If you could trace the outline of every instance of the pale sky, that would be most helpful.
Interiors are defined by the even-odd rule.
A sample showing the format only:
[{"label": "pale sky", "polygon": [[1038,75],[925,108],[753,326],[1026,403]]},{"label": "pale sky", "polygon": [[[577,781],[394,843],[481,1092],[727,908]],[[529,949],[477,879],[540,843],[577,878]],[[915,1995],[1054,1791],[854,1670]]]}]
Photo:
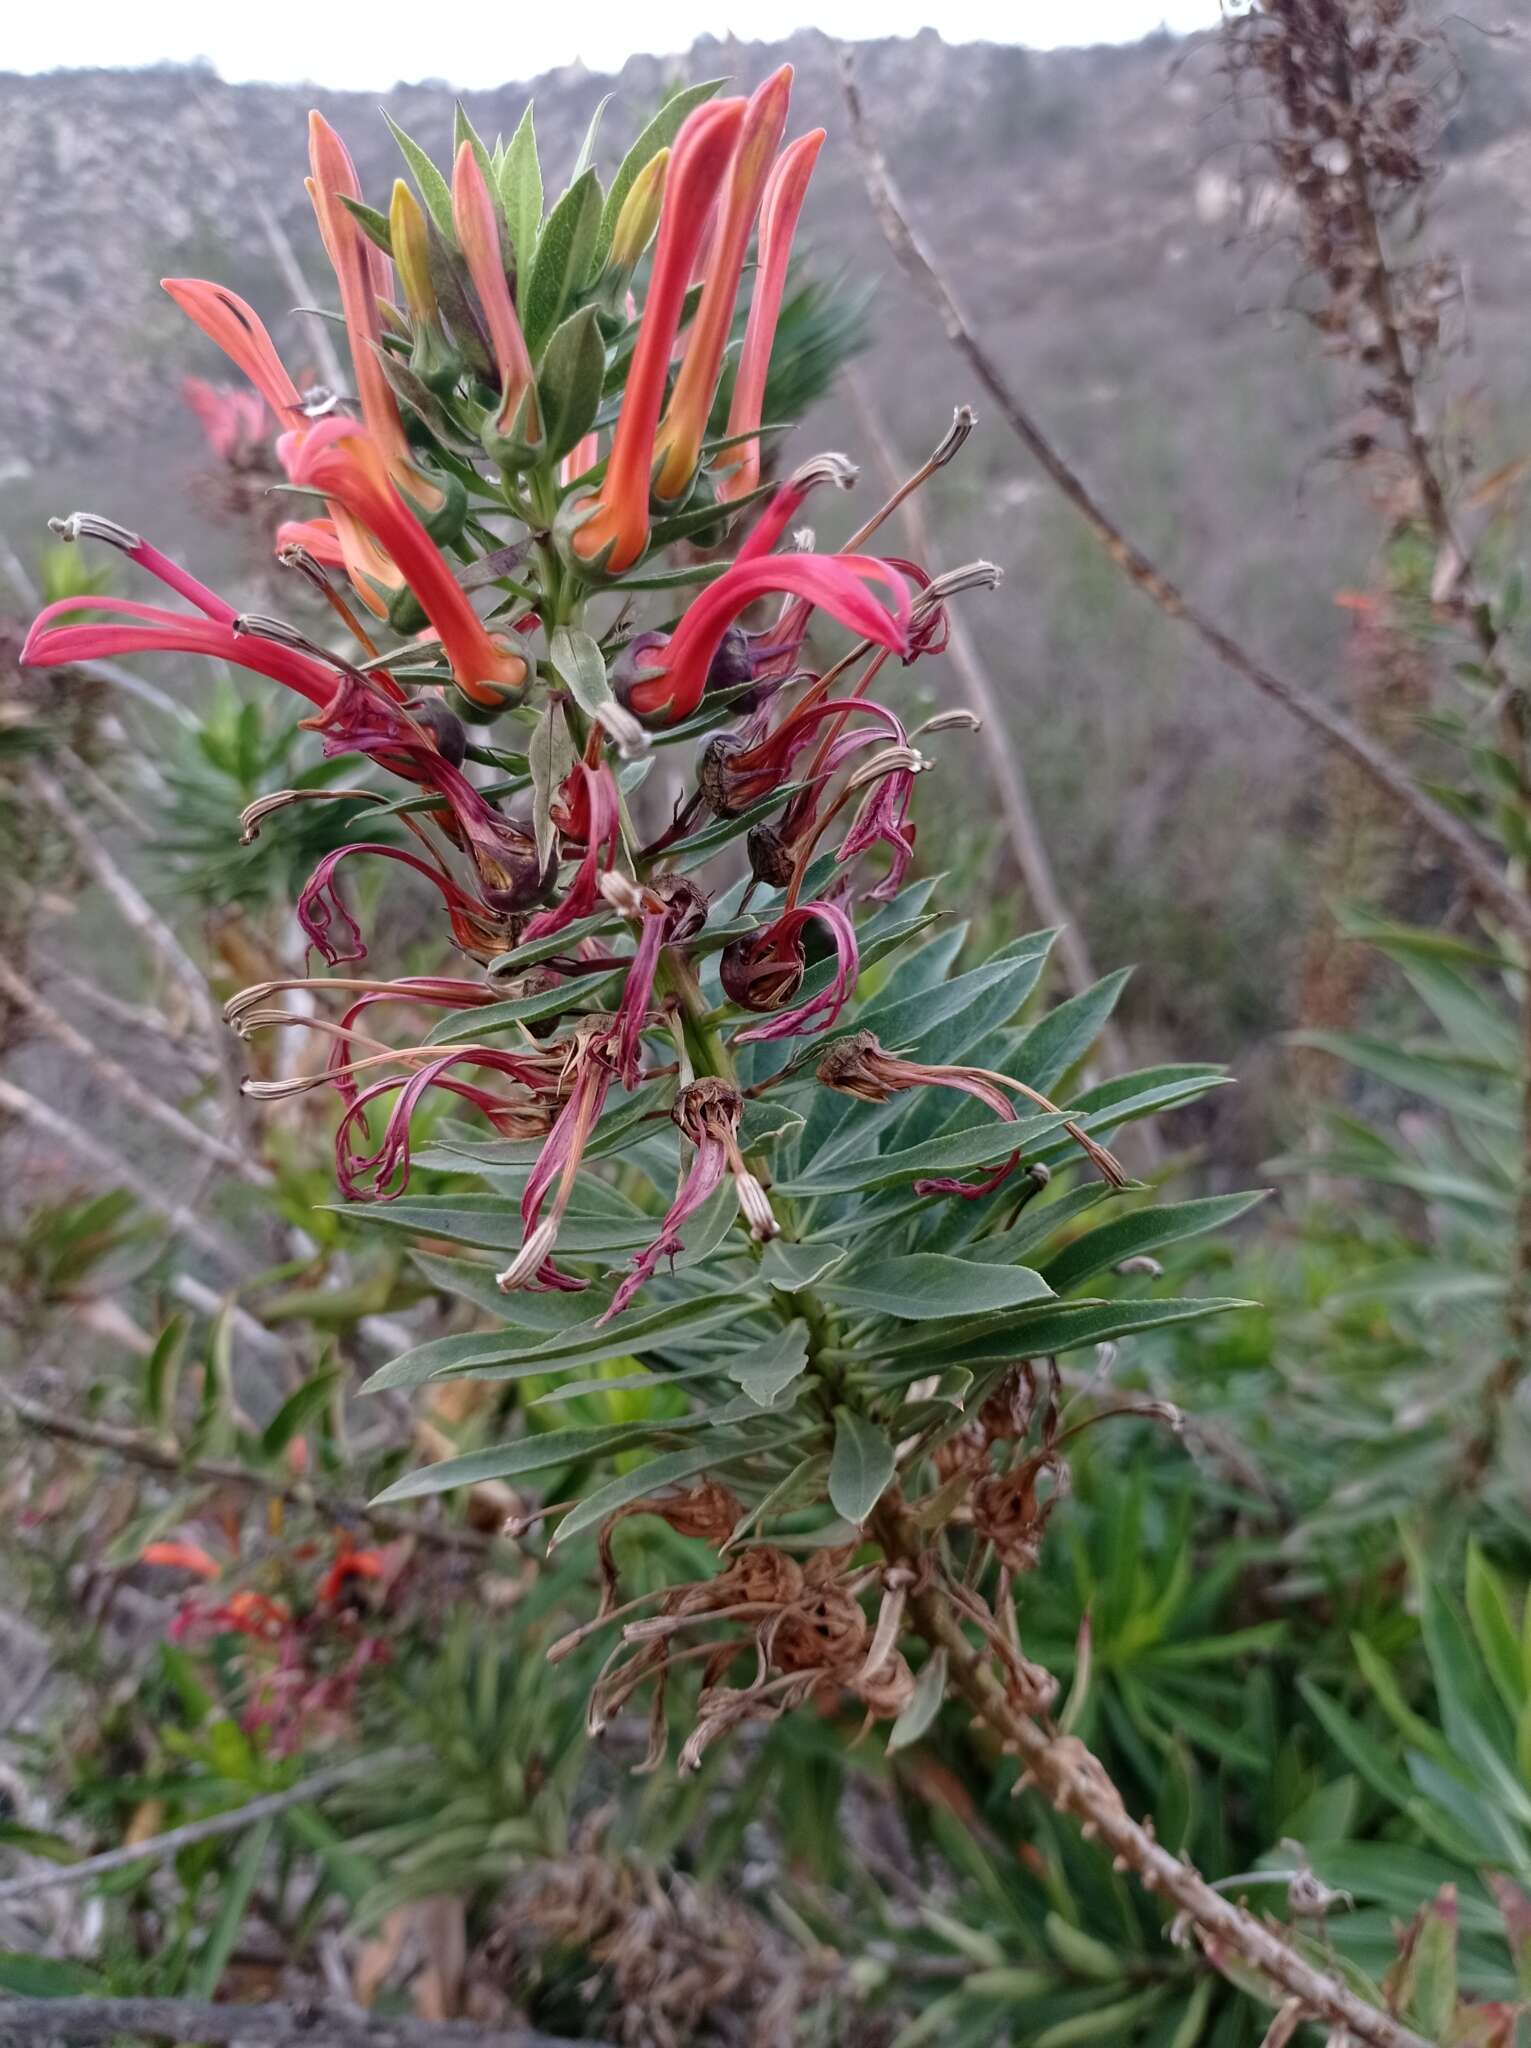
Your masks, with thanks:
[{"label": "pale sky", "polygon": [[1218,0],[656,0],[500,0],[435,7],[422,0],[212,0],[75,0],[60,6],[17,0],[0,41],[0,68],[26,72],[81,65],[115,67],[206,58],[226,80],[312,81],[338,88],[381,90],[399,81],[441,76],[465,88],[523,79],[578,59],[597,71],[616,70],[631,54],[681,52],[703,33],[770,41],[806,26],[846,39],[911,34],[933,24],[949,43],[980,39],[1042,47],[1135,39],[1165,25],[1180,32],[1211,25],[1218,17]]}]

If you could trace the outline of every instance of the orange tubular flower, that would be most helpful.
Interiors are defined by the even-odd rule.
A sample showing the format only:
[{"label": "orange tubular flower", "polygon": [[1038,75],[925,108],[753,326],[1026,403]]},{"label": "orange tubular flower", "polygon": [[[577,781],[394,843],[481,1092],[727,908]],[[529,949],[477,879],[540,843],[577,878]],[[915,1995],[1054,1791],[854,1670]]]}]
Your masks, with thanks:
[{"label": "orange tubular flower", "polygon": [[379,541],[434,625],[459,687],[472,702],[492,709],[519,695],[528,679],[528,662],[504,639],[488,632],[438,550],[392,481],[379,450],[359,422],[333,415],[310,428],[292,462],[293,477],[339,503]]},{"label": "orange tubular flower", "polygon": [[702,106],[689,115],[679,132],[671,156],[648,297],[600,496],[578,502],[571,544],[576,559],[621,574],[640,558],[648,543],[650,475],[655,437],[668,369],[694,259],[718,185],[724,176],[745,116],[746,101],[735,98]]},{"label": "orange tubular flower", "polygon": [[367,427],[394,480],[429,518],[444,507],[445,494],[420,473],[410,458],[402,421],[381,363],[382,325],[377,301],[387,287],[383,260],[341,200],[360,200],[361,192],[354,165],[341,139],[317,111],[310,113],[310,157],[312,176],[307,182],[327,254],[335,271],[348,333],[356,388]]},{"label": "orange tubular flower", "polygon": [[502,396],[493,431],[503,440],[511,437],[524,400],[526,414],[515,439],[532,446],[541,440],[534,371],[506,278],[497,211],[471,143],[463,141],[455,160],[452,184],[453,222],[487,326],[495,355]]},{"label": "orange tubular flower", "polygon": [[759,432],[771,354],[782,301],[791,247],[813,169],[826,134],[820,128],[795,140],[781,155],[772,172],[762,204],[756,279],[726,430],[727,438],[748,434],[754,437],[726,451],[719,463],[718,497],[726,502],[748,495],[760,482]]},{"label": "orange tubular flower", "polygon": [[733,317],[747,248],[773,161],[785,127],[793,77],[792,66],[784,65],[760,86],[748,101],[730,170],[728,186],[710,255],[707,277],[682,366],[658,439],[659,466],[654,488],[661,501],[680,498],[696,469]]}]

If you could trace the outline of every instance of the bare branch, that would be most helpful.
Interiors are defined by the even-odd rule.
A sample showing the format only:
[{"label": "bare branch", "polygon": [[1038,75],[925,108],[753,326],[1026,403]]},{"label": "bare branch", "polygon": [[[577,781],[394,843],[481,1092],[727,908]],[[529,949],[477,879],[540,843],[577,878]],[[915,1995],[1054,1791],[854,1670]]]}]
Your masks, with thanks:
[{"label": "bare branch", "polygon": [[40,1098],[0,1077],[0,1108],[59,1141],[91,1167],[97,1176],[120,1185],[175,1232],[230,1273],[241,1273],[247,1264],[243,1256],[231,1241],[208,1226],[192,1206],[170,1199],[122,1155]]},{"label": "bare branch", "polygon": [[[0,1881],[0,1901],[37,1893],[76,1886],[139,1863],[163,1861],[189,1846],[242,1830],[255,1823],[312,1802],[343,1785],[393,1764],[411,1762],[418,1753],[395,1752],[355,1757],[305,1777],[292,1786],[154,1836],[91,1857]],[[0,2022],[0,2042],[5,2038]]]},{"label": "bare branch", "polygon": [[1466,886],[1518,933],[1531,936],[1531,906],[1510,883],[1473,832],[1418,786],[1403,763],[1322,699],[1267,667],[1189,600],[1120,529],[1054,447],[1039,424],[1021,404],[972,327],[950,287],[908,221],[863,106],[848,49],[841,48],[844,93],[873,208],[896,260],[937,312],[947,336],[998,405],[1009,426],[1124,575],[1168,616],[1188,628],[1220,661],[1356,762],[1379,787],[1406,811],[1452,861]]},{"label": "bare branch", "polygon": [[141,1084],[135,1075],[103,1052],[40,995],[37,990],[0,959],[0,993],[99,1080],[122,1103],[216,1165],[227,1168],[255,1186],[269,1186],[270,1174],[233,1144],[210,1133]]},{"label": "bare branch", "polygon": [[341,1523],[360,1522],[389,1537],[408,1537],[438,1549],[483,1554],[491,1548],[496,1538],[481,1530],[446,1525],[376,1507],[365,1501],[316,1488],[301,1480],[283,1480],[225,1460],[183,1460],[174,1449],[142,1434],[55,1411],[1,1385],[0,1399],[26,1427],[52,1437],[86,1446],[177,1479],[248,1488],[294,1507],[308,1508]]},{"label": "bare branch", "polygon": [[67,2040],[73,2048],[91,2048],[129,2038],[256,2048],[572,2048],[576,2045],[524,2025],[498,2026],[377,2016],[361,2009],[308,2003],[214,2004],[171,1998],[73,1999],[0,1999],[0,2043],[5,2048],[23,2048],[23,2044]]}]

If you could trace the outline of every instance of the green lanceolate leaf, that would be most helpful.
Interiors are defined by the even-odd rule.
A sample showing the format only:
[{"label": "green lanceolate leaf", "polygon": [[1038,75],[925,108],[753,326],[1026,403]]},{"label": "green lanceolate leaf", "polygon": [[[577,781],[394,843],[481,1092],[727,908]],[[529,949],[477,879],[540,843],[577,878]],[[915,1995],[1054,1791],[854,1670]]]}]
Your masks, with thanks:
[{"label": "green lanceolate leaf", "polygon": [[535,133],[532,106],[529,102],[500,163],[498,178],[499,199],[519,280],[526,278],[532,263],[542,219],[544,188]]},{"label": "green lanceolate leaf", "polygon": [[450,247],[455,246],[455,235],[450,188],[447,181],[426,153],[385,112],[384,116],[410,168],[423,201],[437,229]]},{"label": "green lanceolate leaf", "polygon": [[614,701],[605,663],[598,644],[589,633],[560,626],[550,636],[549,656],[553,669],[588,717],[596,717],[600,709]]},{"label": "green lanceolate leaf", "polygon": [[557,840],[550,812],[553,797],[573,766],[575,755],[562,705],[552,700],[540,715],[528,746],[528,760],[533,782],[533,827],[538,860],[545,864],[552,856]]},{"label": "green lanceolate leaf", "polygon": [[615,94],[608,93],[603,95],[589,121],[571,174],[571,179],[578,179],[593,162],[595,148],[604,115]]},{"label": "green lanceolate leaf", "polygon": [[1021,1317],[990,1334],[927,1355],[925,1368],[956,1366],[976,1367],[1024,1356],[1049,1355],[1137,1333],[1257,1305],[1249,1301],[1231,1297],[1062,1304]]},{"label": "green lanceolate leaf", "polygon": [[356,220],[371,241],[391,258],[393,253],[390,227],[386,216],[374,208],[345,194],[337,194],[343,204]]},{"label": "green lanceolate leaf", "polygon": [[924,1735],[935,1722],[945,1697],[947,1670],[947,1651],[938,1647],[927,1659],[920,1673],[909,1701],[897,1717],[888,1737],[887,1751],[893,1753],[910,1746]]},{"label": "green lanceolate leaf", "polygon": [[885,1431],[845,1406],[835,1408],[835,1434],[827,1485],[832,1506],[845,1521],[857,1526],[863,1524],[895,1476],[894,1448]]},{"label": "green lanceolate leaf", "polygon": [[1203,1199],[1137,1211],[1113,1219],[1077,1238],[1042,1269],[1054,1291],[1063,1293],[1103,1270],[1190,1236],[1227,1225],[1265,1198],[1265,1189],[1247,1193]]},{"label": "green lanceolate leaf", "polygon": [[595,276],[606,263],[621,207],[638,175],[659,150],[672,144],[686,115],[715,95],[724,80],[715,78],[680,90],[667,102],[634,142],[619,168],[605,202],[588,275]]},{"label": "green lanceolate leaf", "polygon": [[596,1317],[537,1345],[514,1331],[487,1332],[434,1339],[379,1368],[362,1387],[363,1393],[447,1378],[468,1377],[490,1380],[513,1380],[594,1364],[606,1358],[635,1356],[685,1341],[740,1317],[737,1301],[713,1295],[646,1309],[638,1308],[603,1326]]},{"label": "green lanceolate leaf", "polygon": [[606,356],[595,307],[585,307],[562,322],[551,336],[538,379],[544,435],[544,458],[552,462],[567,454],[590,429],[598,413]]},{"label": "green lanceolate leaf", "polygon": [[527,346],[536,359],[586,276],[599,228],[601,209],[600,187],[594,171],[586,171],[560,198],[541,231],[524,290],[520,294],[519,310]]},{"label": "green lanceolate leaf", "polygon": [[938,1253],[916,1253],[906,1256],[874,1261],[846,1273],[831,1275],[821,1289],[835,1303],[863,1313],[882,1314],[902,1320],[926,1321],[991,1314],[1052,1297],[1053,1290],[1041,1275],[1026,1267],[980,1263]]},{"label": "green lanceolate leaf", "polygon": [[809,1352],[807,1323],[795,1319],[773,1339],[730,1360],[726,1367],[727,1375],[761,1406],[770,1406],[780,1393],[806,1370]]},{"label": "green lanceolate leaf", "polygon": [[796,1244],[778,1237],[767,1245],[760,1264],[761,1275],[772,1287],[784,1292],[795,1293],[813,1287],[843,1261],[847,1254],[844,1248],[824,1243]]},{"label": "green lanceolate leaf", "polygon": [[379,1494],[372,1505],[391,1505],[497,1480],[507,1480],[586,1461],[637,1446],[652,1438],[659,1425],[639,1421],[595,1427],[550,1430],[434,1463],[404,1475]]},{"label": "green lanceolate leaf", "polygon": [[1131,970],[1119,970],[1054,1008],[1025,1034],[1019,1053],[1006,1070],[1045,1094],[1088,1052],[1112,1014]]},{"label": "green lanceolate leaf", "polygon": [[343,1382],[343,1375],[337,1368],[318,1372],[298,1387],[281,1406],[262,1432],[259,1448],[264,1459],[275,1459],[324,1411]]}]

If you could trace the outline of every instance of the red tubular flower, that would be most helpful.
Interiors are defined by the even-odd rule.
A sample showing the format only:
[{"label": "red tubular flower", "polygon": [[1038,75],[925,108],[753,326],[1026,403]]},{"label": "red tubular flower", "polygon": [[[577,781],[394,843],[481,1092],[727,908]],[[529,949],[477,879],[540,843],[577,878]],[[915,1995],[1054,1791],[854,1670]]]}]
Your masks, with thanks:
[{"label": "red tubular flower", "polygon": [[501,405],[493,427],[501,439],[512,437],[523,402],[527,400],[526,415],[514,437],[522,443],[534,445],[541,440],[533,367],[511,296],[505,271],[497,211],[471,143],[464,140],[456,156],[452,184],[453,221],[494,349],[501,388]]},{"label": "red tubular flower", "polygon": [[164,278],[160,284],[186,316],[229,357],[262,396],[281,428],[292,428],[301,418],[302,400],[262,322],[245,301],[219,284],[191,278]]},{"label": "red tubular flower", "polygon": [[[230,622],[192,619],[162,608],[104,595],[65,598],[43,608],[30,628],[21,652],[22,665],[46,668],[135,653],[176,653],[208,656],[262,675],[298,692],[320,708],[328,705],[335,693],[335,676],[318,662],[291,649],[236,632]],[[114,616],[75,626],[53,625],[53,621],[80,609]]]},{"label": "red tubular flower", "polygon": [[326,567],[349,569],[347,555],[334,520],[316,519],[283,522],[276,531],[275,545],[278,555],[289,548],[301,548]]},{"label": "red tubular flower", "polygon": [[757,1241],[778,1235],[778,1227],[763,1188],[740,1154],[737,1135],[743,1101],[736,1090],[721,1081],[708,1076],[681,1088],[671,1112],[673,1121],[695,1149],[676,1199],[663,1219],[657,1239],[636,1256],[611,1305],[600,1320],[603,1324],[623,1312],[666,1259],[673,1260],[684,1247],[680,1230],[722,1184],[725,1174],[733,1174],[742,1210]]},{"label": "red tubular flower", "polygon": [[758,267],[726,429],[726,436],[751,435],[738,447],[725,450],[718,463],[718,497],[726,502],[748,495],[760,482],[760,455],[758,439],[771,354],[782,301],[793,238],[825,132],[819,128],[791,143],[775,164],[761,206]]},{"label": "red tubular flower", "polygon": [[325,247],[337,279],[350,346],[355,386],[365,423],[393,480],[429,517],[442,508],[445,494],[419,471],[411,459],[400,413],[382,366],[382,325],[378,302],[388,291],[388,264],[341,201],[346,197],[360,202],[362,196],[354,165],[342,140],[316,110],[309,115],[311,176],[307,183]]},{"label": "red tubular flower", "polygon": [[744,119],[746,102],[736,98],[711,103],[695,110],[682,125],[672,150],[649,291],[605,474],[598,497],[576,502],[570,546],[577,559],[620,575],[643,555],[648,542],[650,477],[655,437],[667,374],[697,248]]},{"label": "red tubular flower", "polygon": [[[476,1107],[502,1135],[523,1139],[547,1133],[549,1111],[540,1102],[512,1103],[475,1084],[450,1076],[453,1066],[466,1065],[502,1073],[525,1086],[536,1073],[533,1063],[488,1045],[454,1046],[406,1077],[392,1076],[376,1081],[353,1096],[336,1130],[335,1147],[338,1184],[347,1200],[388,1202],[405,1193],[410,1179],[410,1121],[420,1100],[431,1087],[443,1087]],[[354,1148],[353,1133],[366,1131],[367,1107],[391,1090],[398,1092],[378,1149],[365,1155]]]},{"label": "red tubular flower", "polygon": [[521,693],[529,674],[526,659],[500,636],[492,635],[481,622],[441,554],[390,479],[376,445],[357,422],[333,415],[308,430],[291,464],[294,480],[311,486],[339,503],[372,533],[398,568],[434,625],[459,687],[472,701],[489,709]]},{"label": "red tubular flower", "polygon": [[[444,871],[405,849],[377,842],[357,842],[337,849],[321,859],[298,897],[296,913],[307,938],[330,966],[367,957],[361,930],[339,894],[333,877],[340,862],[359,853],[372,854],[407,865],[430,880],[443,896],[450,912],[454,934],[468,951],[476,950],[479,944],[478,928],[484,921],[484,906],[465,893]],[[346,931],[346,951],[338,949],[329,934],[337,914]]]},{"label": "red tubular flower", "polygon": [[[671,721],[690,715],[702,698],[711,664],[735,615],[771,591],[783,591],[828,612],[851,631],[881,647],[900,652],[907,644],[910,616],[909,592],[903,577],[882,560],[868,556],[803,554],[759,557],[735,564],[694,601],[666,646],[649,649],[637,671],[639,679],[628,692],[629,707],[643,715],[663,714]],[[894,597],[892,612],[876,600],[866,586],[881,582]]]},{"label": "red tubular flower", "polygon": [[725,993],[738,1005],[755,1011],[774,1010],[795,995],[803,980],[805,967],[804,930],[813,921],[825,926],[835,944],[835,973],[825,988],[797,1007],[773,1016],[769,1021],[736,1034],[737,1043],[776,1040],[832,1025],[853,990],[859,970],[859,956],[854,927],[844,911],[832,903],[817,901],[786,910],[774,923],[749,937],[733,940],[720,957],[720,976]]},{"label": "red tubular flower", "polygon": [[[522,1248],[510,1265],[497,1276],[497,1284],[507,1292],[522,1287],[579,1291],[589,1283],[559,1270],[551,1257],[586,1147],[600,1117],[616,1071],[612,1061],[609,1028],[603,1027],[575,1034],[568,1057],[573,1074],[572,1090],[550,1133],[525,1188],[520,1206],[524,1234]],[[548,1215],[542,1215],[551,1191],[552,1203]]]},{"label": "red tubular flower", "polygon": [[594,766],[577,761],[562,786],[553,811],[553,820],[563,838],[580,843],[584,850],[576,875],[559,903],[531,918],[522,934],[523,941],[539,940],[592,913],[601,904],[600,880],[614,865],[620,837],[620,802],[615,780],[604,761]]},{"label": "red tubular flower", "polygon": [[730,168],[728,185],[709,255],[706,281],[695,318],[690,329],[683,363],[658,435],[655,495],[663,501],[680,498],[696,469],[732,321],[748,243],[776,151],[785,127],[793,77],[792,67],[785,64],[759,87],[747,103]]}]

